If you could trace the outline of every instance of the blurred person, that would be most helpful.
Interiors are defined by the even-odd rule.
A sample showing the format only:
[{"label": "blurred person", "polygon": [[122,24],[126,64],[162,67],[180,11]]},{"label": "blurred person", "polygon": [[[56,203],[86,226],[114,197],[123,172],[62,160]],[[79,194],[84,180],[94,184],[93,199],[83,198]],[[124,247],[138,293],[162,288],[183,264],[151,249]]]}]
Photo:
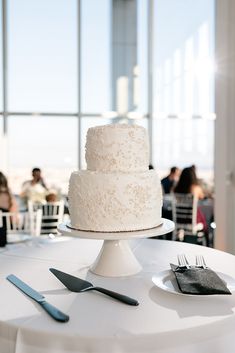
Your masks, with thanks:
[{"label": "blurred person", "polygon": [[49,202],[53,202],[51,203],[59,201],[58,195],[56,190],[52,189],[48,190],[48,191],[46,195],[46,201]]},{"label": "blurred person", "polygon": [[0,174],[0,210],[4,212],[17,212],[18,209],[16,201],[12,194],[8,185],[8,182],[6,177],[1,171]]},{"label": "blurred person", "polygon": [[[7,179],[5,175],[1,172],[0,173],[0,211],[5,212],[17,212],[18,209],[16,201],[11,192],[9,188]],[[0,228],[0,247],[4,247],[7,243],[7,230],[6,219],[4,216],[2,219],[2,225]]]},{"label": "blurred person", "polygon": [[194,165],[190,167],[184,168],[181,173],[179,180],[174,189],[175,194],[176,193],[181,193],[185,194],[190,193],[194,195],[199,199],[204,199],[204,193],[202,188],[199,183],[198,179],[196,175],[195,169]]},{"label": "blurred person", "polygon": [[203,189],[204,199],[207,198],[213,198],[213,186],[208,183],[208,182],[203,179],[199,179],[196,174],[196,167],[197,166],[193,165],[190,167],[194,170],[198,183],[199,186],[200,184],[202,191]]},{"label": "blurred person", "polygon": [[[184,168],[182,171],[178,182],[174,189],[175,194],[176,193],[187,194],[191,194],[195,196],[198,200],[200,200],[204,199],[204,193],[199,183],[196,174],[194,165],[190,167]],[[202,223],[204,232],[206,237],[207,245],[209,244],[208,231],[208,227],[205,216],[198,205],[197,212],[197,223]]]},{"label": "blurred person", "polygon": [[27,203],[28,199],[35,203],[44,203],[46,200],[47,187],[42,177],[40,168],[33,168],[32,173],[32,179],[24,182],[22,186],[22,191],[20,195],[23,200]]},{"label": "blurred person", "polygon": [[195,166],[194,164],[189,167],[192,168],[196,174],[196,164]]},{"label": "blurred person", "polygon": [[170,174],[161,180],[161,182],[163,190],[164,193],[167,194],[171,193],[171,192],[176,184],[179,178],[180,172],[179,168],[175,166],[170,169]]}]

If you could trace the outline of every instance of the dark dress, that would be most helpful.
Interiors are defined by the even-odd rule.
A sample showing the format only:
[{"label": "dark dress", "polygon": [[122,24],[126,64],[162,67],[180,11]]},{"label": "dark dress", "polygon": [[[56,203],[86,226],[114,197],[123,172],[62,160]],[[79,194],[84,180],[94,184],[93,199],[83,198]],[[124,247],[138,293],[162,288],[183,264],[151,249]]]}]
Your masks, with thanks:
[{"label": "dark dress", "polygon": [[[6,217],[3,217],[3,223],[1,228],[0,226],[0,247],[4,247],[7,243],[7,230],[6,221]],[[0,211],[5,212],[9,212],[8,210],[1,208],[0,207]]]},{"label": "dark dress", "polygon": [[165,194],[169,194],[171,192],[174,185],[174,181],[169,179],[169,176],[166,177],[161,180],[161,185],[162,183],[163,190]]}]

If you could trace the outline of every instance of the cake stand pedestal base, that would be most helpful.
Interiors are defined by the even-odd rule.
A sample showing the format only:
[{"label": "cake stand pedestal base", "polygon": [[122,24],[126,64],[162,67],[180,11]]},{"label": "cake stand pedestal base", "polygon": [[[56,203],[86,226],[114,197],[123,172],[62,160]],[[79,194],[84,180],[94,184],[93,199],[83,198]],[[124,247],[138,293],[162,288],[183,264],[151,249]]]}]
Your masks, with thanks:
[{"label": "cake stand pedestal base", "polygon": [[174,231],[174,223],[170,220],[162,218],[159,226],[150,229],[144,230],[125,232],[92,232],[75,229],[71,226],[70,222],[61,224],[57,227],[59,231],[67,236],[90,239],[103,239],[104,241],[103,245],[95,261],[90,267],[90,271],[98,275],[110,277],[116,277],[133,275],[141,271],[142,268],[131,249],[128,239],[139,239],[159,236]]},{"label": "cake stand pedestal base", "polygon": [[94,273],[103,276],[113,277],[133,275],[141,271],[142,267],[141,266],[134,255],[129,245],[128,240],[105,240],[99,254],[94,263],[89,270]]}]

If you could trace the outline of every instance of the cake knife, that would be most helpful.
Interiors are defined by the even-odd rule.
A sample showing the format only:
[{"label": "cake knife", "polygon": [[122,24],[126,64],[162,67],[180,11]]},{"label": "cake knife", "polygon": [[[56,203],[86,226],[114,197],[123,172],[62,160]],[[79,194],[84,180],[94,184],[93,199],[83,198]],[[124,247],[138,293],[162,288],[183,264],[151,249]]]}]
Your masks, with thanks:
[{"label": "cake knife", "polygon": [[112,291],[106,289],[101,287],[95,286],[91,283],[87,281],[58,270],[53,268],[48,269],[64,284],[66,288],[73,292],[83,292],[87,291],[94,290],[98,291],[113,298],[122,302],[126,304],[134,306],[138,306],[139,302],[136,300],[132,298],[122,294]]},{"label": "cake knife", "polygon": [[65,322],[69,321],[69,316],[65,314],[52,305],[46,301],[44,296],[32,288],[22,281],[17,277],[15,275],[11,274],[6,277],[8,281],[9,281],[13,284],[19,289],[31,298],[41,305],[44,310],[54,319],[57,321],[61,322]]}]

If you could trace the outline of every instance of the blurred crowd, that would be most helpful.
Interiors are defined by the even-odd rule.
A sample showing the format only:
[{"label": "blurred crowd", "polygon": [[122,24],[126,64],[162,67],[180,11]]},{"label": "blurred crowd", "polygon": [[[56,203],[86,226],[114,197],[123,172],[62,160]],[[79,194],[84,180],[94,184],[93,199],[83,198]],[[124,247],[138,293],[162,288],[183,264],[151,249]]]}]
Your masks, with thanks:
[{"label": "blurred crowd", "polygon": [[213,198],[214,191],[212,186],[202,179],[198,178],[195,164],[190,166],[185,168],[181,170],[176,166],[171,167],[168,175],[161,180],[162,189],[164,194],[170,194],[171,192],[187,194],[190,193],[196,196],[200,200],[208,198]]},{"label": "blurred crowd", "polygon": [[9,186],[8,181],[5,175],[0,171],[0,210],[5,211],[15,212],[19,211],[19,208],[27,208],[27,204],[29,200],[35,203],[56,202],[60,200],[62,196],[60,193],[59,189],[52,189],[47,187],[46,183],[43,178],[42,173],[40,168],[36,167],[32,169],[32,174],[31,178],[27,180],[23,183],[21,192],[18,199],[13,195]]},{"label": "blurred crowd", "polygon": [[[207,246],[213,246],[213,237],[212,224],[214,221],[214,213],[213,188],[203,180],[198,178],[195,164],[180,170],[178,167],[174,166],[170,169],[169,174],[161,180],[161,182],[163,193],[163,203],[162,216],[165,218],[173,219],[173,210],[171,202],[175,200],[186,199],[191,194],[196,201],[196,224],[201,226],[200,230],[203,231]],[[181,213],[181,224],[183,218],[185,225],[188,221],[186,215],[182,216]],[[185,213],[185,204],[182,204],[180,210],[184,209]],[[189,218],[192,223],[193,219]],[[170,200],[170,206],[168,205]]]},{"label": "blurred crowd", "polygon": [[[19,207],[27,208],[27,204],[29,200],[35,203],[58,202],[62,197],[60,189],[52,188],[48,188],[47,184],[43,178],[41,169],[37,167],[32,169],[31,178],[23,182],[19,197],[15,198],[12,193],[5,175],[0,171],[0,209],[7,211],[18,211]],[[209,198],[213,199],[213,190],[204,180],[197,178],[196,165],[192,165],[181,170],[176,166],[171,167],[168,175],[161,180],[162,189],[164,195],[172,192],[183,193],[191,193],[201,200]],[[154,169],[150,164],[149,169]]]}]

